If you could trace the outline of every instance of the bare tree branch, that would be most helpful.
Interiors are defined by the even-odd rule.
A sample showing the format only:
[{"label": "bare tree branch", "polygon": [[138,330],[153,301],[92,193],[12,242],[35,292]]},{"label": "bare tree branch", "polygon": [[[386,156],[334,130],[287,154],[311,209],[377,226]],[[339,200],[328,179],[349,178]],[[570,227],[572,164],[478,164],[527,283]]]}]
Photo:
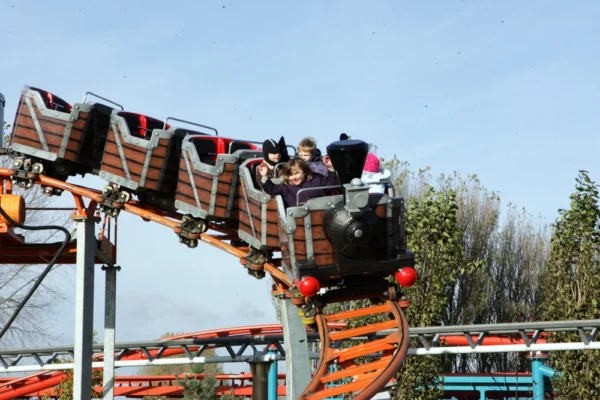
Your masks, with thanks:
[{"label": "bare tree branch", "polygon": [[[8,331],[6,337],[0,342],[0,346],[27,345],[38,343],[53,338],[48,329],[48,323],[52,317],[52,308],[59,301],[63,300],[61,293],[50,286],[42,283],[34,295],[27,303],[14,323]],[[5,324],[23,299],[26,291],[35,281],[39,277],[40,267],[33,265],[1,265],[0,270],[0,323]],[[68,221],[68,216],[53,212],[29,210],[26,216],[26,225],[55,225],[64,226]],[[51,199],[43,195],[38,186],[26,191],[14,187],[14,192],[23,196],[28,208],[42,208],[50,205]],[[15,232],[24,236],[27,242],[34,243],[44,243],[53,239],[57,232],[35,232],[16,229]],[[0,167],[10,166],[10,157],[0,157]],[[8,135],[8,126],[5,121],[3,134]],[[5,140],[5,145],[9,142]]]}]

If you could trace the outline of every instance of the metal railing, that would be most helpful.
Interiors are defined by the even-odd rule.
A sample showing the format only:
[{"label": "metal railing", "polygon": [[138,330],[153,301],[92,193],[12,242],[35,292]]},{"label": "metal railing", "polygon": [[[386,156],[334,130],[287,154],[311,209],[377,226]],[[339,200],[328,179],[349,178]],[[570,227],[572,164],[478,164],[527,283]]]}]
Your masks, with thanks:
[{"label": "metal railing", "polygon": [[[600,319],[590,320],[538,322],[410,328],[410,336],[417,339],[417,345],[409,348],[408,355],[430,355],[453,354],[587,350],[600,349],[600,342],[596,341]],[[115,367],[212,363],[228,363],[281,360],[285,358],[282,333],[273,335],[243,335],[232,337],[148,341],[117,343],[115,347]],[[73,357],[74,346],[55,346],[53,347],[13,349],[0,350],[0,373],[73,369],[73,362],[54,363],[60,357]],[[579,336],[580,341],[549,343],[540,343],[541,333],[555,333],[557,332],[576,332]],[[498,336],[514,338],[513,344],[484,345],[485,338]],[[461,346],[443,344],[448,337],[463,337],[469,345]],[[364,340],[370,338],[386,337],[392,331],[384,330],[369,336],[353,337],[345,340]],[[209,348],[218,348],[228,354],[221,356],[202,356],[203,352]],[[168,349],[179,349],[183,357],[175,358],[164,354]],[[99,360],[104,344],[97,344],[93,346],[94,357]],[[143,359],[127,360],[133,352],[142,353]],[[268,354],[268,347],[274,344],[278,350],[278,355]],[[308,341],[315,342],[319,340],[318,334],[312,333],[308,335]],[[93,363],[93,368],[102,368],[103,362],[97,361]],[[311,353],[310,358],[319,359],[318,353]]]},{"label": "metal railing", "polygon": [[184,120],[178,118],[172,117],[167,117],[164,122],[163,129],[164,130],[166,129],[167,123],[170,120],[176,121],[184,123],[195,126],[214,131],[215,132],[215,136],[218,136],[218,132],[217,129],[212,127],[193,122]]},{"label": "metal railing", "polygon": [[103,97],[91,92],[86,92],[84,96],[83,103],[85,104],[87,100],[87,96],[90,95],[105,101],[111,104],[115,105],[120,108],[121,108],[122,111],[124,111],[124,107],[121,105],[109,99]]},{"label": "metal railing", "polygon": [[340,185],[331,185],[333,186],[328,186],[304,188],[299,190],[296,195],[296,202],[297,206],[300,206],[300,204],[303,204],[307,202],[300,203],[299,198],[301,193],[310,191],[321,190],[334,189],[338,188],[343,190],[343,187]]}]

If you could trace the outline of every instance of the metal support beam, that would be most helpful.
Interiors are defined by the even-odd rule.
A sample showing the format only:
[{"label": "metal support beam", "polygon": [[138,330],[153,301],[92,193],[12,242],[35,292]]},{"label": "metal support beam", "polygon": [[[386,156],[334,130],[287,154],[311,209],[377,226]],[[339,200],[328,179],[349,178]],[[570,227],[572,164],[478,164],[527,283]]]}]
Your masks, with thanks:
[{"label": "metal support beam", "polygon": [[79,216],[75,218],[77,233],[77,247],[75,315],[74,380],[73,394],[75,399],[86,400],[91,399],[92,381],[93,310],[94,290],[94,266],[96,247],[96,241],[94,233],[95,225],[98,219],[93,217]]},{"label": "metal support beam", "polygon": [[545,375],[542,369],[548,357],[545,353],[538,352],[534,353],[529,357],[532,363],[532,388],[533,400],[545,400],[545,383],[544,381]]},{"label": "metal support beam", "polygon": [[251,363],[252,381],[252,400],[268,400],[268,376],[271,363],[265,362],[259,362],[255,363]]},{"label": "metal support beam", "polygon": [[116,311],[116,297],[117,273],[121,268],[117,266],[103,266],[102,269],[106,272],[105,293],[104,345],[103,396],[104,400],[113,400],[114,396],[115,356],[115,333]]},{"label": "metal support beam", "polygon": [[274,360],[272,361],[270,365],[268,376],[268,400],[277,400],[278,394],[278,361],[275,360],[275,358],[277,355],[277,350],[272,348],[268,350],[268,354],[273,356]]},{"label": "metal support beam", "polygon": [[299,398],[310,382],[311,376],[306,328],[303,324],[298,314],[297,307],[293,305],[290,299],[283,298],[279,299],[284,336],[284,344],[286,364],[286,400],[294,400]]}]

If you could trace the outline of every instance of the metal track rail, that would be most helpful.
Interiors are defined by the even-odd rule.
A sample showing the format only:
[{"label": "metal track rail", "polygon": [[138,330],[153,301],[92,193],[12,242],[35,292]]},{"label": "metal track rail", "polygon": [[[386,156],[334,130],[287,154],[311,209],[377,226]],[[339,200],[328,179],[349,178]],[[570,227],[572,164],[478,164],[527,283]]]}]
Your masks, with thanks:
[{"label": "metal track rail", "polygon": [[[414,328],[410,329],[410,338],[416,338],[421,346],[408,349],[408,355],[508,352],[529,352],[533,351],[598,349],[600,344],[595,339],[600,320],[580,320],[525,323]],[[254,361],[271,361],[285,359],[285,353],[281,350],[283,338],[281,325],[274,324],[197,332],[154,341],[120,343],[116,345],[117,366],[126,367],[145,365],[245,362]],[[38,372],[32,376],[3,380],[0,384],[0,399],[8,399],[51,388],[60,382],[65,376],[61,370],[73,369],[74,363],[54,363],[57,358],[73,355],[73,346],[22,349],[8,349],[0,351],[3,367],[0,372]],[[367,335],[350,330],[341,330],[342,324],[335,325],[330,322],[327,329],[327,338],[321,343],[330,343],[324,352],[328,355],[322,359],[322,354],[311,353],[309,358],[327,360],[320,365],[337,366],[333,368],[322,368],[318,381],[323,387],[309,398],[320,398],[334,394],[328,391],[327,383],[335,380],[340,381],[357,367],[350,365],[345,371],[338,368],[339,362],[349,354],[339,353],[343,342],[364,343],[369,337],[372,341],[384,339],[394,334],[395,330],[380,330]],[[578,332],[580,341],[567,343],[546,343],[545,338],[555,332]],[[94,346],[94,368],[102,368],[102,344]],[[210,348],[223,350],[229,355],[208,357],[202,356],[202,351]],[[366,354],[372,359],[385,357],[383,351]],[[272,345],[280,349],[277,355],[267,354],[266,350]],[[308,341],[315,342],[320,340],[316,333],[308,333]],[[353,388],[348,386],[337,391]]]},{"label": "metal track rail", "polygon": [[[414,328],[409,328],[409,337],[418,339],[419,345],[408,348],[408,355],[475,353],[487,353],[496,352],[496,346],[502,352],[550,351],[559,347],[582,350],[600,348],[600,342],[596,341],[600,320],[554,321],[544,322]],[[160,365],[164,359],[170,363],[183,363],[218,362],[247,362],[248,357],[261,361],[271,360],[263,347],[276,346],[280,355],[276,359],[284,359],[282,327],[278,323],[245,327],[220,329],[186,334],[161,340],[125,342],[115,344],[115,359],[127,367],[129,361],[147,360],[149,365]],[[74,346],[54,346],[52,347],[12,349],[0,349],[0,373],[65,369],[69,369],[68,364],[56,364],[55,360],[61,357],[73,357]],[[331,323],[332,317],[328,316],[328,340],[338,346],[342,342],[384,339],[396,331],[387,329],[375,331],[367,335],[341,329],[346,325]],[[546,338],[555,332],[574,332],[579,334],[579,342],[569,342],[547,343]],[[205,357],[201,356],[206,349],[223,349],[229,356]],[[104,344],[95,344],[93,348],[95,360],[102,360]],[[307,337],[309,342],[317,342],[321,340],[318,333],[308,332]],[[185,355],[181,359],[169,358],[177,355]]]},{"label": "metal track rail", "polygon": [[[408,326],[401,305],[394,301],[387,301],[381,305],[375,305],[327,316],[319,315],[318,319],[321,347],[321,356],[314,376],[301,398],[309,400],[323,399],[343,395],[356,395],[351,398],[359,400],[369,400],[382,389],[393,377],[400,367],[406,355],[409,343]],[[352,319],[378,315],[380,322],[364,326],[353,327]],[[343,321],[348,322],[348,328],[334,332],[328,328],[327,322]],[[384,329],[389,330],[378,337],[373,334]],[[341,342],[350,339],[348,346],[340,346]]]}]

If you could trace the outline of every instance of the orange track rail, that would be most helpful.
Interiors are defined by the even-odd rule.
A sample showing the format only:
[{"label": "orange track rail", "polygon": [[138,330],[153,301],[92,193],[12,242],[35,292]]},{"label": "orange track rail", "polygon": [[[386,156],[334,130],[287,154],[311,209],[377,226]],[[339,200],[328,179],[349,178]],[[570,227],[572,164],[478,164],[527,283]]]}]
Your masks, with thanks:
[{"label": "orange track rail", "polygon": [[[384,304],[327,316],[318,313],[316,320],[321,341],[321,355],[315,375],[301,398],[306,399],[320,399],[343,394],[355,394],[355,400],[369,399],[385,386],[398,370],[405,357],[408,347],[408,326],[400,304],[396,301],[384,300]],[[59,189],[72,194],[75,202],[77,216],[91,216],[95,214],[97,205],[104,202],[100,191],[79,186],[42,175],[33,177],[34,183]],[[122,210],[162,225],[177,233],[181,233],[181,214],[167,212],[139,202],[133,200],[124,204]],[[38,374],[34,377],[24,378],[20,381],[0,389],[0,400],[26,395],[27,386],[37,392],[54,386],[64,377],[64,373],[58,372],[51,374]],[[223,229],[212,223],[208,228],[222,235],[199,234],[197,239],[218,248],[238,258],[247,255],[247,248],[238,248],[226,243],[236,232]],[[348,348],[338,349],[333,347],[334,342],[345,337],[364,335],[379,329],[394,329],[394,332],[384,339],[372,340],[367,339]],[[383,315],[381,324],[347,329],[341,331],[332,331],[328,326],[328,322],[338,321],[347,322],[359,317],[368,316]],[[270,274],[276,285],[278,291],[289,294],[288,290],[293,287],[293,282],[277,265],[266,263],[263,269]],[[381,298],[381,292],[358,296],[349,295],[343,298],[328,300],[341,303],[351,300],[365,298]],[[15,171],[8,169],[0,169],[0,188],[3,181],[13,175]],[[342,379],[346,382],[334,388],[325,385],[338,379]],[[340,370],[333,373],[328,372],[333,364]],[[20,385],[20,389],[14,390],[14,384]],[[89,199],[89,204],[85,206],[84,199]],[[364,361],[367,354],[369,362]],[[39,385],[47,386],[40,389]]]},{"label": "orange track rail", "polygon": [[[146,396],[163,396],[180,398],[184,395],[184,387],[178,382],[184,378],[202,380],[206,378],[204,374],[183,374],[178,376],[172,375],[146,376],[119,376],[115,377],[114,395],[130,398],[142,398]],[[237,396],[252,397],[252,374],[219,374],[214,377],[217,382],[217,395],[232,394]],[[22,397],[40,397],[47,396],[51,397],[55,396],[55,390],[52,388],[29,393]],[[286,396],[286,387],[282,385],[278,385],[278,396]],[[98,386],[93,389],[98,393],[102,393],[102,387]],[[280,373],[277,380],[285,380],[285,375]],[[0,380],[0,385],[5,380]]]},{"label": "orange track rail", "polygon": [[[63,371],[42,371],[25,377],[13,378],[4,378],[0,379],[0,400],[8,399],[12,399],[23,396],[27,397],[51,389],[62,381],[66,376]],[[252,336],[257,335],[266,336],[281,335],[283,331],[281,324],[267,324],[263,325],[259,325],[217,329],[188,333],[162,338],[160,340],[169,341],[187,339],[207,339],[242,336]],[[147,356],[141,351],[135,349],[124,354],[120,360],[134,360],[147,359]],[[176,356],[184,353],[183,348],[174,348],[165,350],[162,354],[162,357]],[[342,323],[329,323],[327,328],[332,331],[339,330],[346,325]],[[103,359],[102,354],[95,356],[95,361],[100,361]],[[147,351],[154,358],[157,352],[156,350]],[[189,351],[194,352],[199,348],[190,346]],[[144,381],[144,379],[137,377],[138,380]]]}]

